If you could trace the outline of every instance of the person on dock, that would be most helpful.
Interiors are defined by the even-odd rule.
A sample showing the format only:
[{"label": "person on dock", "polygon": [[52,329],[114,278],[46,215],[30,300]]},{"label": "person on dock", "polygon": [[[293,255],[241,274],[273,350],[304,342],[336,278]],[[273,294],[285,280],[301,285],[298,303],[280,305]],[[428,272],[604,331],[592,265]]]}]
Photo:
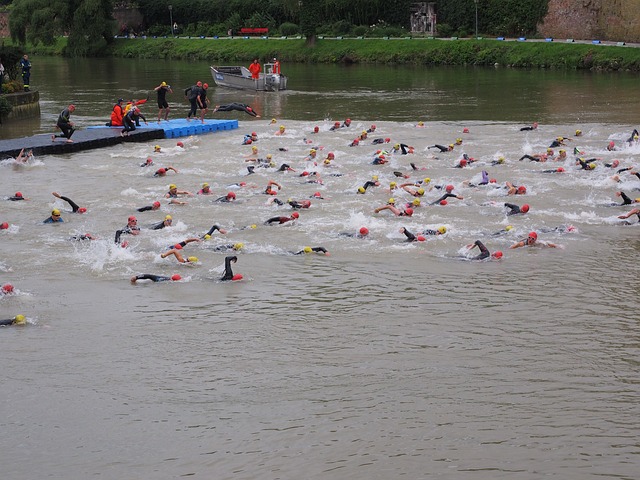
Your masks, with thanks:
[{"label": "person on dock", "polygon": [[195,85],[187,88],[184,92],[185,97],[190,103],[190,110],[187,117],[187,121],[190,121],[192,117],[196,118],[197,113],[197,109],[199,105],[200,92],[202,88],[202,82],[198,81]]},{"label": "person on dock", "polygon": [[204,118],[208,110],[208,105],[210,104],[210,100],[207,96],[208,84],[204,83],[200,91],[198,104],[200,109],[200,117],[201,123],[204,123]]},{"label": "person on dock", "polygon": [[160,85],[154,88],[157,94],[157,101],[159,110],[158,115],[158,122],[159,124],[164,116],[164,121],[168,121],[169,111],[170,113],[170,108],[167,102],[166,97],[166,93],[174,93],[170,85],[163,81]]},{"label": "person on dock", "polygon": [[122,104],[125,99],[119,98],[114,106],[113,105],[110,121],[105,125],[110,127],[117,126],[123,126],[123,118],[125,113]]},{"label": "person on dock", "polygon": [[124,128],[121,132],[121,136],[128,136],[130,131],[136,131],[136,125],[139,125],[139,120],[141,117],[147,126],[148,123],[144,115],[143,115],[138,107],[134,107],[124,116],[123,120],[123,124]]},{"label": "person on dock", "polygon": [[213,113],[218,112],[227,112],[235,110],[244,112],[250,115],[259,118],[261,116],[257,114],[253,108],[246,104],[234,102],[233,103],[222,105],[218,105],[214,107]]},{"label": "person on dock", "polygon": [[56,138],[67,138],[66,143],[73,143],[73,139],[72,141],[71,138],[75,130],[73,122],[70,121],[70,116],[76,109],[75,105],[71,104],[61,112],[58,118],[56,126],[63,132],[58,135],[52,135],[52,142],[55,142]]}]

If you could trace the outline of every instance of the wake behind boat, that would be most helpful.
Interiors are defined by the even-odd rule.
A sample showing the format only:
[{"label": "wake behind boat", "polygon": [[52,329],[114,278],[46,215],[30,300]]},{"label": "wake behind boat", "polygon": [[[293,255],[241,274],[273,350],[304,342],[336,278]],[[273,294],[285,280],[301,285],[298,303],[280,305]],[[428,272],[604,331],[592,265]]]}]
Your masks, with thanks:
[{"label": "wake behind boat", "polygon": [[272,91],[287,90],[287,78],[285,75],[273,73],[274,63],[264,63],[263,70],[259,75],[259,79],[253,79],[250,71],[243,66],[211,66],[211,71],[213,79],[217,86],[246,90],[265,91]]}]

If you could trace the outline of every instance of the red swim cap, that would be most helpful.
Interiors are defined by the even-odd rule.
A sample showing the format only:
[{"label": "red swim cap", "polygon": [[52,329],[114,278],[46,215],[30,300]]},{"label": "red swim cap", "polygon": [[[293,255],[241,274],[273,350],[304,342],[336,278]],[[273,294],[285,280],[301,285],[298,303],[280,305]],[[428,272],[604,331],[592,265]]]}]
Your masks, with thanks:
[{"label": "red swim cap", "polygon": [[20,192],[16,192],[15,195],[15,197],[19,197],[19,198],[23,197],[23,194]]},{"label": "red swim cap", "polygon": [[248,138],[247,138],[245,142],[246,144],[250,144],[252,143],[252,139]]},{"label": "red swim cap", "polygon": [[340,126],[340,122],[337,122],[337,120],[334,124],[334,126]]},{"label": "red swim cap", "polygon": [[344,121],[347,123],[351,123],[351,119],[349,118],[348,118]]},{"label": "red swim cap", "polygon": [[497,251],[492,254],[493,259],[494,258],[497,259],[501,259],[503,256],[503,252],[499,251]]},{"label": "red swim cap", "polygon": [[368,236],[369,230],[365,227],[361,227],[359,231],[360,235],[366,236],[367,234]]},{"label": "red swim cap", "polygon": [[179,141],[176,145],[179,147],[185,148],[184,147],[184,146],[183,142]]},{"label": "red swim cap", "polygon": [[246,186],[246,182],[241,182],[238,184],[242,187]]},{"label": "red swim cap", "polygon": [[9,228],[9,224],[6,222],[2,222],[4,223],[0,224],[0,229],[7,229]]},{"label": "red swim cap", "polygon": [[529,211],[529,207],[530,208],[528,204],[524,204],[521,208],[521,212],[523,213],[527,213]]},{"label": "red swim cap", "polygon": [[243,279],[243,278],[242,274],[234,274],[231,280],[234,281],[238,281]]},{"label": "red swim cap", "polygon": [[371,130],[375,130],[377,128],[375,124],[372,124],[370,128]]},{"label": "red swim cap", "polygon": [[315,197],[320,197],[322,196],[320,192],[316,192],[312,195]]},{"label": "red swim cap", "polygon": [[157,172],[157,173],[162,174],[166,173],[166,169],[164,168],[160,168]]},{"label": "red swim cap", "polygon": [[526,193],[527,190],[525,186],[519,186],[517,189],[517,193],[519,194],[523,194]]},{"label": "red swim cap", "polygon": [[299,213],[297,212],[293,212],[291,216],[293,216],[291,217],[295,219],[299,218]]},{"label": "red swim cap", "polygon": [[203,86],[204,89],[208,89],[209,85],[206,83],[204,83]]},{"label": "red swim cap", "polygon": [[426,238],[422,235],[418,235],[416,238],[416,240],[422,242],[426,240]]},{"label": "red swim cap", "polygon": [[413,214],[413,209],[411,208],[406,208],[404,212],[406,216],[412,216]]},{"label": "red swim cap", "polygon": [[156,207],[160,207],[160,205],[161,205],[159,201],[155,201],[154,203],[153,201],[153,206]]},{"label": "red swim cap", "polygon": [[384,141],[385,139],[385,143],[390,143],[391,139],[389,138],[385,138]]},{"label": "red swim cap", "polygon": [[447,185],[445,189],[447,192],[451,192],[454,188],[454,186],[450,184],[448,185]]},{"label": "red swim cap", "polygon": [[277,190],[270,189],[267,193],[270,195],[274,195],[273,196],[277,195]]},{"label": "red swim cap", "polygon": [[310,200],[303,200],[302,203],[303,208],[308,208],[312,205],[311,204]]},{"label": "red swim cap", "polygon": [[197,81],[196,85],[199,87],[203,86],[202,82],[201,81]]},{"label": "red swim cap", "polygon": [[537,239],[538,237],[537,233],[534,231],[533,231],[528,234],[529,239],[530,238]]},{"label": "red swim cap", "polygon": [[439,204],[442,206],[446,206],[448,204],[447,200],[441,200]]},{"label": "red swim cap", "polygon": [[494,178],[492,178],[488,181],[491,183],[497,183],[497,180]]},{"label": "red swim cap", "polygon": [[183,248],[183,246],[179,243],[178,243],[174,245],[174,248],[177,250],[182,250]]},{"label": "red swim cap", "polygon": [[86,213],[87,209],[84,207],[80,207],[77,212],[80,214]]},{"label": "red swim cap", "polygon": [[171,278],[172,281],[177,281],[181,280],[181,276],[178,274],[174,274]]},{"label": "red swim cap", "polygon": [[327,156],[327,158],[332,159],[336,158],[335,157],[334,153],[333,152],[329,152]]},{"label": "red swim cap", "polygon": [[461,166],[465,166],[467,165],[467,161],[466,159],[462,159],[462,161],[461,159],[459,163],[460,165]]},{"label": "red swim cap", "polygon": [[565,171],[566,170],[562,167],[558,167],[556,171],[559,173],[561,173]]},{"label": "red swim cap", "polygon": [[303,171],[301,175],[302,176],[308,176],[309,174],[309,172],[307,171]]},{"label": "red swim cap", "polygon": [[469,133],[469,129],[465,127],[463,130],[463,133]]},{"label": "red swim cap", "polygon": [[233,192],[228,192],[228,194],[226,196],[227,199],[236,199],[236,194]]},{"label": "red swim cap", "polygon": [[134,216],[130,216],[128,219],[128,221],[137,221],[137,218]]},{"label": "red swim cap", "polygon": [[3,285],[1,289],[4,293],[9,293],[13,292],[14,288],[11,284],[7,283],[8,284]]},{"label": "red swim cap", "polygon": [[317,132],[319,131],[319,127],[317,126],[314,127],[314,132],[318,133]]}]

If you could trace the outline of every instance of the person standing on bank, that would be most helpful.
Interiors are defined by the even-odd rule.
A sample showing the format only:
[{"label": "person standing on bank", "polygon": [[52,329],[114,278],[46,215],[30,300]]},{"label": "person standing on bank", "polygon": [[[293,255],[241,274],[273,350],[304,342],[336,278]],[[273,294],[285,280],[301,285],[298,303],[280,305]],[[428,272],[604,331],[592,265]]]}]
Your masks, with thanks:
[{"label": "person standing on bank", "polygon": [[52,135],[52,142],[55,142],[56,138],[67,138],[66,143],[72,143],[71,137],[75,130],[73,122],[70,121],[70,116],[75,110],[75,105],[71,104],[61,112],[58,118],[57,123],[57,127],[63,132],[58,135]]},{"label": "person standing on bank", "polygon": [[28,92],[30,88],[30,77],[31,63],[28,58],[28,54],[24,54],[22,59],[20,61],[20,65],[22,69],[22,76],[24,88],[24,92]]}]

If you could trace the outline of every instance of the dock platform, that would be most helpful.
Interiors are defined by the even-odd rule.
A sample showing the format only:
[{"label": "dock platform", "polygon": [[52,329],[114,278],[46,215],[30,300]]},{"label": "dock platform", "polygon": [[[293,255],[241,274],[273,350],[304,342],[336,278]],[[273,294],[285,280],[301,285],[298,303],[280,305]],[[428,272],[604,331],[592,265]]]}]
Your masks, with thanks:
[{"label": "dock platform", "polygon": [[126,137],[121,136],[122,127],[108,127],[104,125],[89,126],[76,130],[72,137],[73,143],[67,143],[64,138],[58,138],[54,141],[50,140],[52,134],[41,134],[23,138],[0,140],[0,160],[8,158],[16,158],[23,148],[27,150],[31,149],[35,155],[48,155],[65,154],[107,147],[127,142],[142,142],[170,138],[179,138],[227,130],[238,129],[238,120],[213,120],[207,119],[203,123],[198,120],[175,119],[159,123],[152,121],[147,126],[143,123]]}]

